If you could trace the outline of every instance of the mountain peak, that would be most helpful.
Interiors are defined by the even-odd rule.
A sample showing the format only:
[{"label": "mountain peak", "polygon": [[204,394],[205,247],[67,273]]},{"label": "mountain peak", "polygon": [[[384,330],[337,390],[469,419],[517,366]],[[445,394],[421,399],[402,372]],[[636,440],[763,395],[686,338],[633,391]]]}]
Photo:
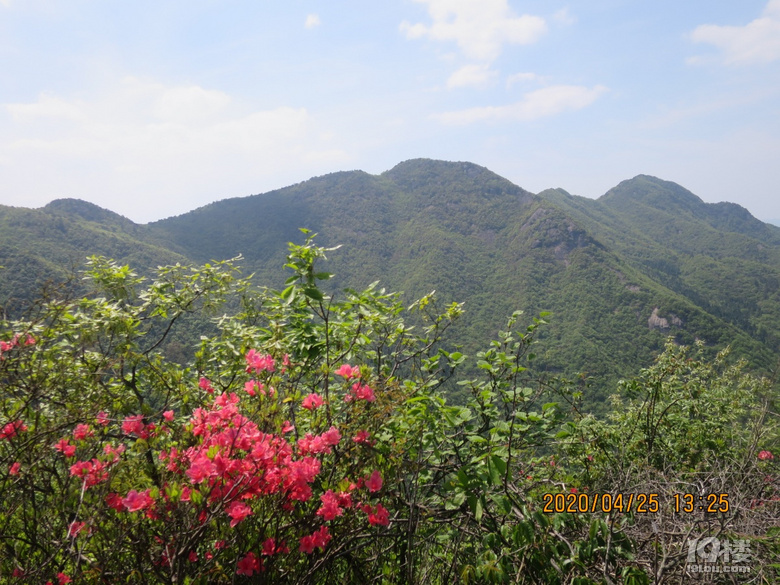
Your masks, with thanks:
[{"label": "mountain peak", "polygon": [[446,198],[456,192],[477,192],[487,197],[500,196],[520,197],[525,202],[531,201],[534,195],[490,170],[474,163],[459,161],[449,161],[420,158],[408,160],[398,164],[391,169],[381,174],[381,177],[389,179],[402,189],[416,191],[425,196],[435,193]]},{"label": "mountain peak", "polygon": [[620,210],[639,204],[666,211],[677,211],[684,210],[696,215],[706,204],[700,198],[681,186],[673,182],[663,180],[653,176],[640,174],[631,179],[623,181],[600,198],[599,201],[610,207]]},{"label": "mountain peak", "polygon": [[85,220],[100,223],[106,223],[121,224],[127,226],[136,224],[130,220],[112,211],[103,208],[90,202],[74,198],[61,198],[52,201],[42,208],[43,210],[61,214],[68,214],[78,216]]}]

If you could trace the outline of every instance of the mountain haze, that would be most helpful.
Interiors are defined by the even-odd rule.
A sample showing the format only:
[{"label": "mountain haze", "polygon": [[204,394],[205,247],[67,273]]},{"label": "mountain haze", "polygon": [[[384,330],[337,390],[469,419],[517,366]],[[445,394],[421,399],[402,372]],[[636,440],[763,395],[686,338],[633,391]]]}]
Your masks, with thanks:
[{"label": "mountain haze", "polygon": [[698,337],[715,348],[730,344],[759,371],[774,369],[780,349],[780,228],[762,223],[733,203],[708,204],[679,185],[642,175],[621,183],[597,200],[576,197],[559,188],[533,194],[482,167],[469,163],[420,159],[403,162],[378,176],[359,171],[333,173],[265,194],[222,200],[179,216],[140,226],[107,210],[76,200],[58,200],[37,211],[0,207],[0,240],[5,244],[0,255],[0,302],[57,274],[61,266],[92,253],[108,255],[144,271],[156,265],[177,262],[204,262],[243,255],[244,272],[255,272],[257,284],[281,288],[287,241],[301,241],[300,226],[318,232],[318,244],[343,247],[330,253],[327,270],[336,274],[333,288],[361,288],[378,279],[389,290],[402,290],[409,301],[434,289],[442,302],[463,301],[467,312],[454,338],[471,355],[493,337],[514,309],[524,309],[529,317],[541,311],[553,312],[539,356],[542,367],[555,372],[587,372],[595,382],[589,398],[596,403],[612,390],[614,381],[647,365],[669,334],[688,344]]}]

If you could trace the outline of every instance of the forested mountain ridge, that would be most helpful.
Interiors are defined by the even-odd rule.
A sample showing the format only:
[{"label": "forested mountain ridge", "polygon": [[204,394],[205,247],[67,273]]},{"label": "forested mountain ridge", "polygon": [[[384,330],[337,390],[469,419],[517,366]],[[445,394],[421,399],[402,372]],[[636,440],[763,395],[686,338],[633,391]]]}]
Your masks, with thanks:
[{"label": "forested mountain ridge", "polygon": [[619,185],[597,200],[572,196],[561,190],[549,190],[539,194],[563,209],[630,264],[666,287],[682,295],[709,313],[726,321],[769,346],[776,353],[780,347],[777,324],[780,320],[780,228],[757,220],[745,209],[733,203],[707,203],[676,184],[641,175]]},{"label": "forested mountain ridge", "polygon": [[676,184],[641,175],[618,185],[597,201],[574,196],[558,189],[534,195],[479,165],[418,159],[407,161],[377,176],[359,171],[333,173],[261,195],[222,200],[175,217],[143,226],[87,203],[61,199],[39,210],[0,208],[0,240],[13,243],[0,257],[0,302],[41,282],[29,276],[38,272],[48,277],[80,255],[104,254],[143,271],[160,264],[217,260],[243,255],[243,270],[256,273],[256,283],[281,288],[286,241],[300,241],[299,226],[318,232],[320,245],[343,247],[331,254],[327,270],[336,274],[331,289],[360,288],[378,279],[387,289],[404,291],[409,300],[435,289],[441,302],[464,301],[466,313],[453,339],[469,354],[481,347],[481,340],[492,338],[513,310],[553,312],[540,352],[541,365],[554,372],[587,372],[595,381],[592,399],[598,401],[614,389],[614,381],[648,365],[668,334],[687,344],[698,338],[717,348],[729,344],[762,372],[773,369],[780,351],[780,229],[761,223],[736,204],[708,204]]},{"label": "forested mountain ridge", "polygon": [[118,259],[142,271],[149,271],[158,266],[191,260],[164,247],[157,246],[147,235],[147,228],[136,224],[128,219],[90,203],[74,199],[59,199],[40,209],[0,206],[0,297],[0,306],[9,309],[23,306],[26,302],[40,294],[42,287],[71,279],[77,286],[87,255],[98,254]]}]

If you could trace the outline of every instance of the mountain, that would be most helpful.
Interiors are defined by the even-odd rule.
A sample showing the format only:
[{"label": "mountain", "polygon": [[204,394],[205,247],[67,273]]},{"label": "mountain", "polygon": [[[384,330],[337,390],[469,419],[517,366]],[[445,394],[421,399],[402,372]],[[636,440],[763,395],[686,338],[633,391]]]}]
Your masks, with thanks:
[{"label": "mountain", "polygon": [[[780,228],[758,221],[744,208],[732,203],[709,204],[676,184],[641,175],[619,185],[597,200],[574,197],[561,190],[548,190],[539,195],[559,206],[629,264],[665,287],[688,299],[709,314],[738,329],[776,353],[780,347]],[[732,343],[740,345],[742,338]]]},{"label": "mountain", "polygon": [[699,337],[714,348],[731,344],[761,372],[775,368],[780,349],[780,228],[763,224],[735,203],[708,204],[678,185],[644,175],[625,181],[595,201],[554,189],[535,195],[476,164],[418,159],[404,162],[377,176],[360,171],[333,173],[268,193],[216,202],[185,214],[140,226],[107,210],[76,200],[58,200],[39,210],[0,208],[0,243],[15,242],[14,255],[2,252],[0,265],[21,267],[26,281],[0,270],[0,300],[56,273],[56,269],[95,253],[111,256],[142,271],[170,262],[204,262],[243,255],[244,272],[255,272],[257,284],[282,287],[286,241],[301,241],[300,226],[319,232],[318,244],[343,247],[329,255],[328,271],[336,273],[332,289],[363,287],[378,279],[387,289],[404,291],[409,300],[435,289],[441,302],[464,301],[466,313],[452,340],[472,355],[494,336],[514,309],[524,309],[529,317],[541,311],[553,312],[538,357],[540,366],[552,372],[588,372],[594,382],[587,399],[595,405],[614,389],[614,381],[648,365],[669,334],[686,344]]},{"label": "mountain", "polygon": [[120,260],[146,272],[159,265],[191,261],[187,258],[157,245],[148,236],[148,229],[112,212],[90,203],[74,199],[61,199],[53,201],[41,209],[34,209],[0,206],[0,296],[0,306],[8,310],[35,297],[47,283],[60,283],[70,279],[78,287],[78,271],[83,269],[87,256],[94,254],[101,254]]}]

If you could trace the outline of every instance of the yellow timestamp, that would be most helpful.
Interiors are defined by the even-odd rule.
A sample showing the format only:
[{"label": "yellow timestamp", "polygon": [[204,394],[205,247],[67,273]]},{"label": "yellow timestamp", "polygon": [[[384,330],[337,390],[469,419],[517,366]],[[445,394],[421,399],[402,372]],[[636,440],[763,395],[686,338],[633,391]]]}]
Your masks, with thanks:
[{"label": "yellow timestamp", "polygon": [[686,494],[673,494],[673,505],[675,513],[693,513],[697,511],[701,511],[709,513],[728,513],[730,509],[729,496],[727,493],[714,493],[698,495],[699,494],[684,493]]},{"label": "yellow timestamp", "polygon": [[[612,513],[616,512],[623,513],[653,514],[661,511],[661,494],[654,493],[543,493],[542,498],[544,513]],[[672,495],[671,502],[671,508],[675,514],[700,512],[715,513],[728,513],[730,509],[728,493],[715,493],[702,495],[677,493]]]},{"label": "yellow timestamp", "polygon": [[617,512],[656,513],[660,511],[659,494],[655,493],[577,493],[559,494],[543,493],[543,513],[556,513],[565,512],[576,513],[599,512],[608,513]]}]

